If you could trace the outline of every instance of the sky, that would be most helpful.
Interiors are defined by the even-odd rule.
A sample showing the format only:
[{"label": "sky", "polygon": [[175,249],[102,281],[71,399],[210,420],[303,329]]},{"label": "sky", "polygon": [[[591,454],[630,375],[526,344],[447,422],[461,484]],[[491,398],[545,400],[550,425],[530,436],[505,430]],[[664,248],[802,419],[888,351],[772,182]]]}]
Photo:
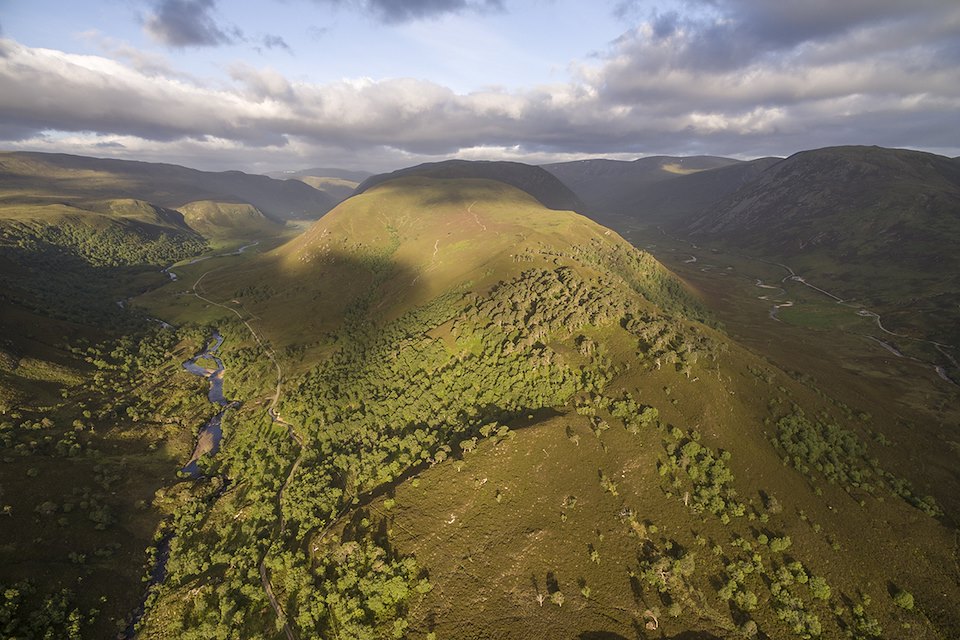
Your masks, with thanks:
[{"label": "sky", "polygon": [[175,163],[203,169],[261,172],[312,167],[334,167],[382,171],[452,157],[544,163],[594,157],[629,159],[650,155],[785,156],[801,150],[841,144],[862,144],[919,149],[951,156],[960,156],[960,2],[953,0],[88,0],[0,0],[0,149],[41,151]]}]

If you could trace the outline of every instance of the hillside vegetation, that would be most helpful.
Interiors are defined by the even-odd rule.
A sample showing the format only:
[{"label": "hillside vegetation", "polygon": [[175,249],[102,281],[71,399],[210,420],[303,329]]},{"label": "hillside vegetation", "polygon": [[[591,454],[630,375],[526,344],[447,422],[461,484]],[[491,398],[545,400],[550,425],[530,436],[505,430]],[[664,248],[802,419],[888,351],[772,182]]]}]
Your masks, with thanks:
[{"label": "hillside vegetation", "polygon": [[265,215],[254,206],[247,204],[238,204],[207,201],[198,201],[185,204],[178,209],[183,215],[184,220],[187,225],[205,238],[215,239],[244,238],[259,238],[275,236],[283,232],[283,226]]}]

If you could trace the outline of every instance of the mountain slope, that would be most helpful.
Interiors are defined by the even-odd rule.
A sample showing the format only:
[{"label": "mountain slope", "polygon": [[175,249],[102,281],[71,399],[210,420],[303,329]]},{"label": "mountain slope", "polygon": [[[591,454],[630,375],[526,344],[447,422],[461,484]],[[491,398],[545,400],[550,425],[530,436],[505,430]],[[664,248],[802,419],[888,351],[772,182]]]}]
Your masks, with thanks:
[{"label": "mountain slope", "polygon": [[273,178],[283,180],[298,180],[312,187],[329,195],[333,200],[335,204],[344,200],[349,197],[360,183],[374,174],[364,171],[347,170],[332,168],[313,168],[304,170],[273,172],[266,174]]},{"label": "mountain slope", "polygon": [[592,159],[543,165],[544,169],[554,175],[570,188],[593,210],[605,213],[622,213],[622,200],[651,185],[707,170],[738,164],[738,160],[709,156],[674,157],[668,156],[652,156],[630,161],[618,161],[603,159]]},{"label": "mountain slope", "polygon": [[215,202],[209,201],[196,201],[182,205],[179,209],[187,225],[198,233],[207,238],[234,237],[260,237],[276,235],[282,230],[282,225],[267,217],[253,205]]},{"label": "mountain slope", "polygon": [[870,147],[837,147],[799,153],[770,167],[757,178],[715,204],[684,229],[700,242],[719,240],[742,251],[787,264],[816,280],[842,298],[862,301],[881,306],[894,332],[906,331],[917,337],[936,337],[960,345],[960,315],[952,301],[960,291],[960,259],[952,248],[960,234],[960,164],[955,160],[921,152]]},{"label": "mountain slope", "polygon": [[130,198],[147,201],[163,207],[176,208],[190,202],[205,200],[229,203],[246,203],[254,206],[268,216],[280,221],[295,218],[318,218],[335,204],[330,197],[298,181],[274,180],[265,176],[247,174],[236,171],[220,172],[204,172],[175,165],[103,159],[57,154],[16,152],[0,154],[0,179],[4,187],[4,199],[9,202],[28,203],[44,203],[53,198],[92,199],[115,198]]},{"label": "mountain slope", "polygon": [[[957,515],[955,485],[931,486],[920,470],[902,464],[870,434],[886,424],[771,366],[705,324],[695,296],[648,255],[577,213],[549,210],[528,194],[498,181],[419,177],[388,180],[342,203],[300,237],[234,270],[216,269],[196,277],[197,313],[223,331],[227,396],[243,402],[224,416],[222,450],[204,463],[207,476],[167,499],[173,537],[166,579],[156,589],[138,637],[274,636],[376,638],[695,637],[879,637],[906,624],[917,638],[951,637],[960,627],[953,529],[938,518]],[[905,589],[917,597],[917,611],[898,608],[892,597]]]},{"label": "mountain slope", "polygon": [[414,176],[451,179],[458,178],[469,178],[495,180],[512,186],[528,193],[548,208],[557,210],[584,211],[584,204],[576,195],[554,176],[541,168],[515,162],[450,160],[436,163],[427,163],[371,177],[363,181],[356,190],[358,194],[384,182],[402,177]]}]

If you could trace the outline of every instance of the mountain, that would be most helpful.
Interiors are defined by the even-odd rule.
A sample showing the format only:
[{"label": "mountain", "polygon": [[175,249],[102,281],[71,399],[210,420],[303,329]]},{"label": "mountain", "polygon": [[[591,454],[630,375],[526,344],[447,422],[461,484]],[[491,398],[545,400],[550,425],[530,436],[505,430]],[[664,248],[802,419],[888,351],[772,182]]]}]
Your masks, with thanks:
[{"label": "mountain", "polygon": [[960,342],[960,316],[953,301],[960,292],[960,258],[952,248],[960,236],[960,161],[923,152],[875,147],[835,147],[798,153],[769,167],[754,179],[707,208],[701,215],[680,230],[700,242],[718,241],[742,251],[786,264],[816,280],[841,298],[875,304],[887,311],[894,331],[906,331],[917,337],[934,335],[956,345]]},{"label": "mountain", "polygon": [[329,195],[336,204],[351,196],[360,183],[373,175],[367,171],[348,170],[332,168],[312,168],[302,170],[273,172],[265,174],[275,179],[288,180],[295,179]]},{"label": "mountain", "polygon": [[269,172],[265,175],[272,178],[282,180],[307,178],[309,177],[338,179],[358,183],[374,175],[368,171],[356,170],[350,170],[335,168],[329,168],[317,167],[305,169]]},{"label": "mountain", "polygon": [[223,415],[223,447],[203,462],[204,478],[177,493],[164,493],[172,538],[165,579],[156,586],[137,636],[146,639],[197,635],[319,637],[546,637],[627,638],[650,632],[662,637],[880,637],[907,624],[917,638],[951,637],[959,628],[952,520],[958,509],[955,475],[915,467],[882,442],[896,420],[783,370],[741,347],[712,325],[697,296],[653,259],[611,231],[573,212],[549,209],[527,192],[496,180],[408,175],[372,185],[340,205],[299,237],[234,269],[195,267],[197,301],[171,295],[171,312],[212,321],[224,337],[225,392],[243,403]]},{"label": "mountain", "polygon": [[648,225],[661,224],[675,226],[683,221],[689,221],[713,205],[716,201],[753,180],[767,168],[780,159],[774,158],[761,158],[679,176],[629,190],[622,194],[612,209],[633,221]]},{"label": "mountain", "polygon": [[752,179],[765,168],[777,160],[772,158],[763,158],[751,161],[738,161],[733,159],[708,156],[676,157],[654,156],[630,162],[596,159],[544,165],[545,169],[551,172],[581,197],[590,212],[599,219],[618,228],[632,227],[636,224],[649,225],[669,224],[679,220],[689,219],[720,198]]},{"label": "mountain", "polygon": [[[755,281],[727,268],[701,272],[716,253],[703,247],[687,282],[612,231],[573,211],[548,208],[546,172],[505,163],[452,164],[370,184],[285,243],[185,260],[174,266],[176,280],[157,268],[174,253],[198,253],[204,243],[189,225],[259,229],[265,219],[252,204],[196,201],[176,211],[146,200],[60,196],[10,189],[0,229],[0,295],[47,297],[0,304],[0,514],[7,525],[0,554],[3,629],[10,637],[237,638],[724,638],[951,638],[960,635],[960,587],[955,560],[960,494],[956,469],[956,395],[902,376],[903,393],[886,394],[864,370],[826,365],[809,370],[809,336],[760,313],[776,352],[746,348],[732,337],[758,323],[724,329],[710,310],[719,296],[708,278],[727,282],[721,303],[745,312],[738,290],[757,302]],[[92,305],[86,316],[69,307],[78,300]],[[561,187],[552,198],[570,203],[571,193]]]},{"label": "mountain", "polygon": [[43,203],[53,198],[82,199],[129,198],[147,201],[159,206],[175,209],[194,201],[208,201],[236,204],[250,204],[271,218],[280,221],[296,218],[318,218],[336,204],[331,197],[297,181],[274,180],[265,176],[248,174],[236,171],[220,172],[204,172],[175,165],[95,158],[58,154],[16,152],[0,154],[0,181],[6,192],[4,197],[8,202]]},{"label": "mountain", "polygon": [[592,209],[603,213],[620,212],[622,200],[650,185],[703,171],[738,164],[736,159],[708,156],[675,157],[669,156],[653,156],[630,161],[617,161],[605,159],[591,159],[543,165],[546,170],[558,178],[573,191]]},{"label": "mountain", "polygon": [[338,178],[310,176],[304,176],[297,179],[314,188],[327,194],[333,198],[337,203],[341,202],[352,195],[359,184],[359,182]]},{"label": "mountain", "polygon": [[449,179],[472,178],[494,180],[510,185],[528,193],[548,208],[558,210],[584,211],[585,204],[568,188],[550,173],[538,167],[515,162],[450,160],[436,163],[427,163],[368,178],[358,186],[356,193],[361,193],[381,183],[401,177],[414,176]]}]

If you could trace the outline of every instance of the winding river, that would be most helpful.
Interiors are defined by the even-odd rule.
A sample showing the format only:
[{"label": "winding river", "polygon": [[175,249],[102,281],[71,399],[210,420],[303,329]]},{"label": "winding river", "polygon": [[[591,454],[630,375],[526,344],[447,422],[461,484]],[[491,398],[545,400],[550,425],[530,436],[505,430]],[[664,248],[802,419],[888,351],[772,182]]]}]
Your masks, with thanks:
[{"label": "winding river", "polygon": [[[202,476],[197,462],[203,455],[214,456],[219,449],[222,438],[222,419],[225,411],[241,403],[225,399],[223,391],[223,380],[225,368],[223,362],[216,354],[225,339],[218,331],[214,330],[212,340],[202,351],[183,363],[183,368],[191,374],[206,378],[211,382],[207,398],[222,409],[206,423],[200,431],[192,456],[180,470],[194,480]],[[173,533],[168,533],[156,545],[156,560],[150,570],[144,597],[133,613],[126,629],[117,636],[118,640],[133,640],[136,635],[136,628],[145,613],[146,603],[153,588],[166,578],[166,566],[169,556]],[[211,359],[216,365],[216,369],[208,369],[197,364],[200,359]]]},{"label": "winding river", "polygon": [[[213,341],[201,352],[189,360],[183,363],[183,368],[191,374],[206,378],[210,381],[210,388],[208,394],[210,402],[222,407],[221,411],[211,418],[200,431],[194,451],[190,459],[181,470],[194,478],[199,477],[198,460],[205,455],[214,456],[219,449],[222,438],[222,417],[228,409],[240,404],[236,401],[230,401],[225,398],[223,391],[223,379],[225,368],[223,362],[216,354],[224,339],[216,329],[213,333]],[[196,363],[203,359],[212,360],[216,365],[216,369],[208,369]]]}]

